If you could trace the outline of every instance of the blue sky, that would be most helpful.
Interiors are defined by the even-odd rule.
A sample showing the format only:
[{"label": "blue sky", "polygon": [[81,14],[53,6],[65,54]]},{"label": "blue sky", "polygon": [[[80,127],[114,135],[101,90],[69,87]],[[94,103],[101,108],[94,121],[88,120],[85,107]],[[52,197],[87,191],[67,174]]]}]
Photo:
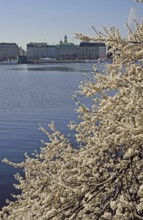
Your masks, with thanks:
[{"label": "blue sky", "polygon": [[127,22],[130,13],[132,8],[132,14],[130,17],[134,16],[134,12],[139,21],[143,16],[143,3],[135,3],[134,0],[0,0],[0,25],[1,31],[0,38],[0,42],[14,42],[26,49],[26,44],[30,42],[45,42],[49,44],[58,44],[60,40],[63,40],[64,35],[67,34],[69,42],[79,43],[74,37],[74,33],[82,33],[90,36],[94,36],[94,32],[91,26],[93,25],[96,29],[100,29],[104,26],[109,27],[113,25],[120,29],[121,33],[126,36],[125,22]]}]

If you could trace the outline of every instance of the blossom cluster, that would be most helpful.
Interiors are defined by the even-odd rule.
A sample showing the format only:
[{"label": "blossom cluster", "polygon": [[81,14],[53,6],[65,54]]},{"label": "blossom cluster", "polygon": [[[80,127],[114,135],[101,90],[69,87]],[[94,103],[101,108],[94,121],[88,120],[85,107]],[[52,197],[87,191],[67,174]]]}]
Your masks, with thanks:
[{"label": "blossom cluster", "polygon": [[[78,103],[77,112],[80,123],[70,122],[69,127],[75,131],[76,146],[56,128],[53,122],[49,125],[50,132],[42,127],[39,128],[48,136],[48,141],[43,143],[40,153],[35,153],[34,157],[25,156],[25,161],[16,165],[5,159],[5,162],[16,167],[24,168],[24,178],[18,174],[14,175],[18,182],[15,187],[21,190],[21,194],[16,196],[16,201],[9,201],[8,205],[4,207],[0,213],[0,219],[5,220],[64,220],[115,220],[128,220],[143,219],[143,24],[137,24],[137,28],[135,32],[130,34],[129,39],[123,39],[120,35],[118,29],[112,28],[109,30],[105,29],[106,34],[99,33],[96,39],[106,42],[110,46],[113,56],[113,60],[112,64],[106,64],[105,70],[99,73],[97,67],[94,65],[92,74],[85,81],[81,82],[79,94],[91,99],[91,107],[87,107],[78,101],[78,96],[75,98]],[[91,40],[91,39],[78,34],[81,39]]]}]

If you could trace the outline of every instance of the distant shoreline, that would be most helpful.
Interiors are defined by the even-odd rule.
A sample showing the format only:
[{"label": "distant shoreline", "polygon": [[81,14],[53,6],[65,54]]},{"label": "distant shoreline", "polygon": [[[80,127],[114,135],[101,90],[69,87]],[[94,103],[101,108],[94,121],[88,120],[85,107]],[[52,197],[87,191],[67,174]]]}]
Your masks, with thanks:
[{"label": "distant shoreline", "polygon": [[100,59],[92,60],[77,60],[79,61],[73,60],[53,60],[45,62],[39,61],[32,62],[18,63],[18,61],[8,61],[0,62],[0,65],[16,65],[21,64],[19,65],[24,64],[39,64],[43,65],[46,64],[50,64],[65,63],[101,63],[112,62],[112,59],[110,58],[104,58],[106,59],[98,58]]}]

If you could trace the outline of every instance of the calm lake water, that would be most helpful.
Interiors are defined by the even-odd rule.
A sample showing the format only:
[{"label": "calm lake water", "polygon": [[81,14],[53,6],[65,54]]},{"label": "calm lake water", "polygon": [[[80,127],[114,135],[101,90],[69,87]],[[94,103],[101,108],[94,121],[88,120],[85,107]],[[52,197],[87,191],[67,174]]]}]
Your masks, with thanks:
[{"label": "calm lake water", "polygon": [[35,65],[1,65],[0,68],[0,208],[6,204],[4,199],[11,199],[10,194],[15,192],[13,185],[15,181],[13,176],[18,170],[1,162],[4,157],[14,162],[19,162],[23,160],[25,151],[30,154],[36,149],[40,149],[41,145],[40,139],[47,139],[40,130],[39,132],[39,122],[47,129],[49,121],[54,121],[59,130],[66,134],[68,133],[68,129],[67,125],[70,120],[76,120],[76,114],[74,110],[76,107],[74,100],[71,98],[73,94],[78,88],[80,81],[84,78],[83,74],[92,71],[93,64],[89,64],[85,63],[81,64],[75,63],[77,64],[57,64]]}]

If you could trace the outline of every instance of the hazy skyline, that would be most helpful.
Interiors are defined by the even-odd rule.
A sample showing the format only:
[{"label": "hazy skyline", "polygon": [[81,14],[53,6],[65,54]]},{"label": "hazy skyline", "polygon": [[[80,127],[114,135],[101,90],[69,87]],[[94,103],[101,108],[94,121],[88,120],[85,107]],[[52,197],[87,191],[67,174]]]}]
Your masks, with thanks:
[{"label": "hazy skyline", "polygon": [[26,44],[30,42],[45,42],[49,44],[58,44],[60,40],[63,40],[65,33],[68,37],[69,42],[79,43],[74,37],[74,33],[82,33],[90,36],[94,36],[94,32],[91,26],[93,25],[96,29],[100,29],[104,26],[109,27],[113,25],[120,29],[121,33],[126,36],[126,31],[125,24],[128,20],[132,18],[137,17],[137,21],[141,19],[143,15],[143,3],[135,3],[134,0],[40,0],[26,0],[22,1],[18,0],[0,0],[0,23],[1,29],[0,42],[14,42],[26,49]]}]

